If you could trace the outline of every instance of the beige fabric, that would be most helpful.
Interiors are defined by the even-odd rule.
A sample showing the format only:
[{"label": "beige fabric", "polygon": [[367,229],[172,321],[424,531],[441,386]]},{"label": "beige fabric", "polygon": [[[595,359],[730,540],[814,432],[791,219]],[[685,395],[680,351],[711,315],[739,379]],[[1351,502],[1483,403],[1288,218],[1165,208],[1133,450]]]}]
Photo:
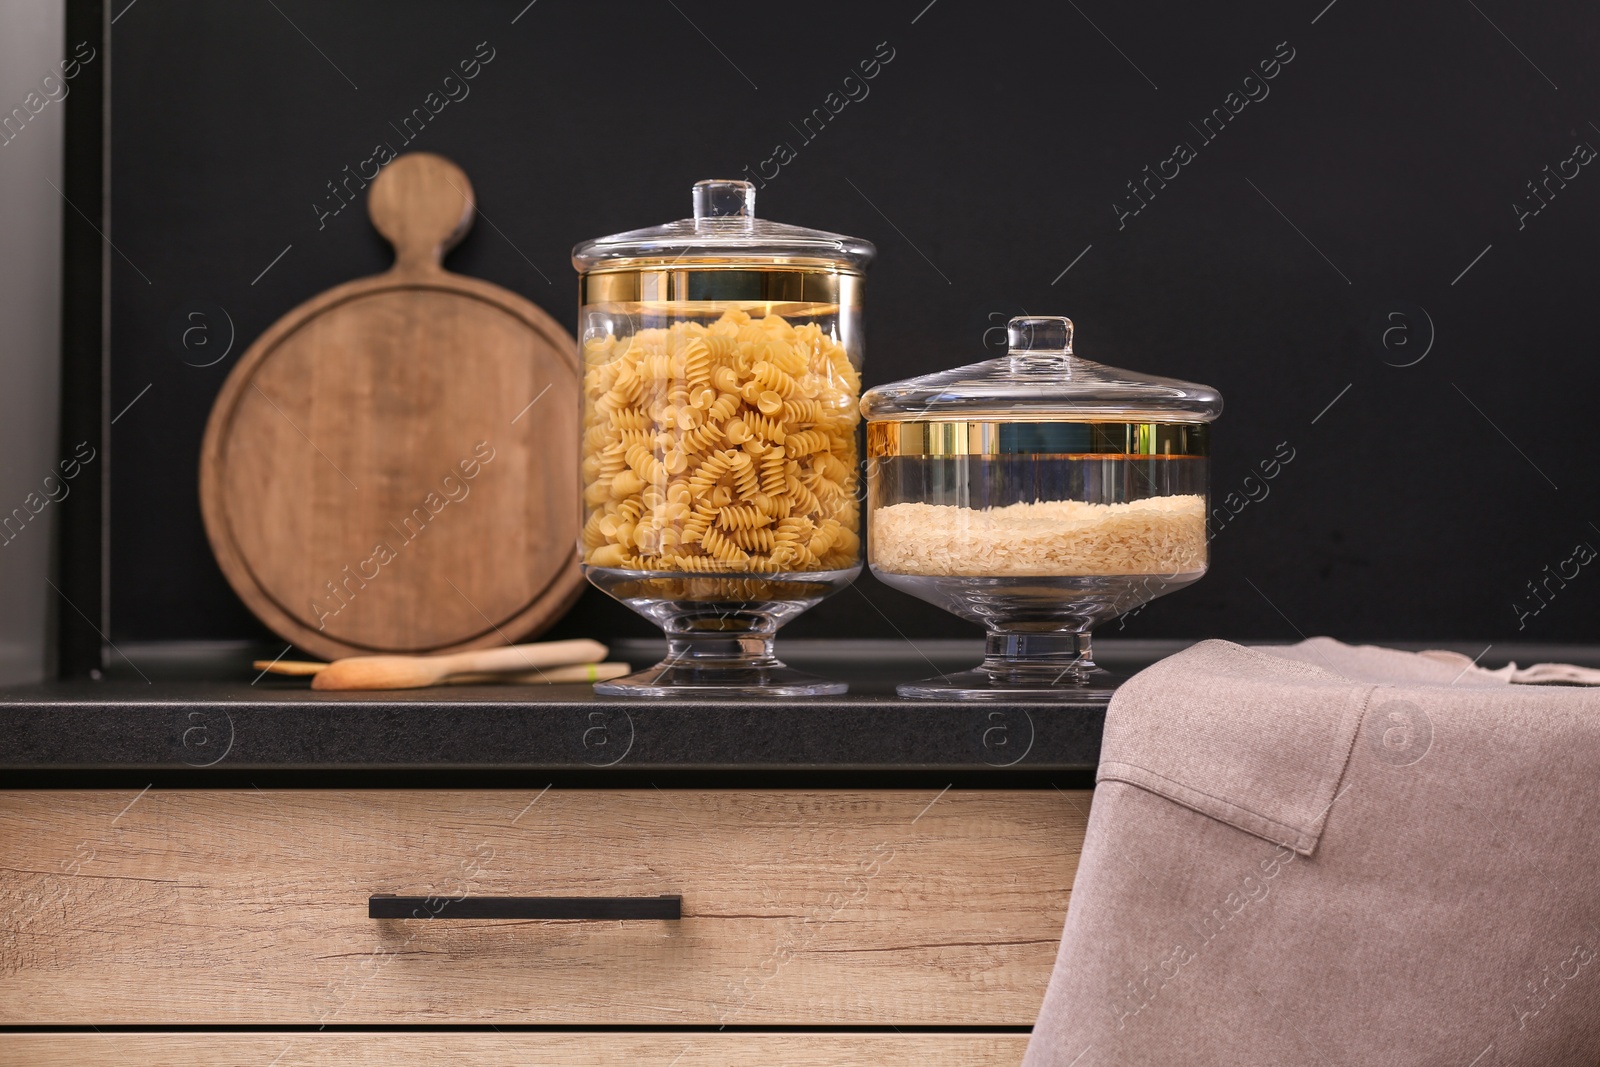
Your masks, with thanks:
[{"label": "beige fabric", "polygon": [[1507,682],[1534,684],[1557,683],[1569,684],[1600,685],[1600,669],[1591,668],[1559,663],[1541,663],[1519,668],[1515,661],[1492,671],[1478,668],[1473,660],[1460,653],[1446,650],[1427,650],[1418,655],[1462,666],[1464,674],[1469,667],[1481,676],[1493,677]]},{"label": "beige fabric", "polygon": [[1593,1067],[1600,1056],[1600,691],[1523,685],[1452,659],[1315,640],[1289,647],[1248,649],[1218,640],[1199,644],[1141,673],[1121,689],[1108,712],[1097,793],[1058,958],[1024,1067],[1284,1067],[1290,1065],[1449,1067]]}]

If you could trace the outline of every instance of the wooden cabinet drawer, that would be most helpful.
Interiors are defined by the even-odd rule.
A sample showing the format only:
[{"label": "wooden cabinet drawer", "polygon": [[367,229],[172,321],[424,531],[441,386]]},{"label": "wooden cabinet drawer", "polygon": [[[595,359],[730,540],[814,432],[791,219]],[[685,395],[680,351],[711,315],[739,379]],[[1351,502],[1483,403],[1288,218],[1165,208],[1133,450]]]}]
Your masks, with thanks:
[{"label": "wooden cabinet drawer", "polygon": [[560,1033],[482,1034],[420,1033],[299,1034],[181,1033],[0,1035],[0,1067],[324,1067],[613,1067],[636,1064],[664,1067],[829,1067],[1016,1067],[1027,1044],[1027,1034],[802,1034],[633,1032],[600,1034]]},{"label": "wooden cabinet drawer", "polygon": [[[0,793],[0,914],[10,916],[0,954],[0,1025],[269,1025],[447,1023],[691,1025],[1032,1025],[1052,966],[1085,824],[1089,794],[1041,791],[549,791],[148,791],[20,791]],[[366,915],[372,893],[449,896],[683,896],[679,921],[373,920]]]}]

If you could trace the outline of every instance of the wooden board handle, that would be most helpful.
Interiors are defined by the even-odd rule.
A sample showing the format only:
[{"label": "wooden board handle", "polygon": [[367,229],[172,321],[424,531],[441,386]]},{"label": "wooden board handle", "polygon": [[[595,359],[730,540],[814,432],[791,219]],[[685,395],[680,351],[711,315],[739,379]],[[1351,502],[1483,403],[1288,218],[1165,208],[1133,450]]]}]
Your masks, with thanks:
[{"label": "wooden board handle", "polygon": [[372,185],[367,206],[374,226],[396,249],[395,271],[428,273],[441,270],[442,257],[469,231],[475,209],[474,193],[465,172],[449,160],[433,153],[416,152],[403,155],[384,167]]}]

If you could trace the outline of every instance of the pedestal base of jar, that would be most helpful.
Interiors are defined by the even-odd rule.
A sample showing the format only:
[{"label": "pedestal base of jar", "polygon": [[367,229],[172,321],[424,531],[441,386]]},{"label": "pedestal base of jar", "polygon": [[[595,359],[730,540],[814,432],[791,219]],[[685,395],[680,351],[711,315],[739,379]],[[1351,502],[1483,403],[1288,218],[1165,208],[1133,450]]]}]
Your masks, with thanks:
[{"label": "pedestal base of jar", "polygon": [[960,701],[987,701],[1048,702],[1098,707],[1107,704],[1124,678],[1100,670],[1086,680],[1054,682],[1050,676],[1038,681],[991,673],[980,668],[910,683],[902,683],[895,688],[899,696],[909,699]]},{"label": "pedestal base of jar", "polygon": [[584,565],[586,577],[599,588],[661,626],[668,641],[669,656],[651,669],[595,685],[596,694],[653,698],[838,695],[847,692],[847,684],[816,677],[788,667],[773,655],[773,639],[780,625],[848,585],[859,575],[859,566],[833,571],[762,573],[673,573],[632,571]]},{"label": "pedestal base of jar", "polygon": [[726,659],[697,656],[684,660],[669,655],[667,659],[643,671],[594,685],[598,695],[657,698],[758,697],[788,697],[838,695],[848,692],[848,684],[818,677],[789,667],[771,656]]},{"label": "pedestal base of jar", "polygon": [[1029,632],[992,632],[987,636],[985,661],[974,669],[897,686],[897,693],[904,698],[968,701],[1044,701],[1097,706],[1106,704],[1124,679],[1093,664],[1089,633]]}]

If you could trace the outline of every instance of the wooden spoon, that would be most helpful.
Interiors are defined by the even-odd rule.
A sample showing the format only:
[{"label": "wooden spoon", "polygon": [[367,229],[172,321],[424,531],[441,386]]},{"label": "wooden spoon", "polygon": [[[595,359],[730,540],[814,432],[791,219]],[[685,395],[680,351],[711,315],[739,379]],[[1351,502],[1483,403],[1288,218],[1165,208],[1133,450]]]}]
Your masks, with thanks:
[{"label": "wooden spoon", "polygon": [[391,655],[352,657],[335,661],[313,675],[312,688],[320,690],[360,690],[418,688],[438,684],[450,675],[524,673],[537,676],[543,669],[594,663],[604,659],[608,649],[594,640],[577,639],[463,652],[437,656],[413,656]]},{"label": "wooden spoon", "polygon": [[[632,672],[632,666],[622,662],[598,662],[543,668],[536,671],[457,673],[440,680],[441,685],[479,685],[593,683],[624,676]],[[252,667],[257,671],[285,676],[309,677],[318,674],[330,665],[325,662],[270,660],[253,661]]]}]

